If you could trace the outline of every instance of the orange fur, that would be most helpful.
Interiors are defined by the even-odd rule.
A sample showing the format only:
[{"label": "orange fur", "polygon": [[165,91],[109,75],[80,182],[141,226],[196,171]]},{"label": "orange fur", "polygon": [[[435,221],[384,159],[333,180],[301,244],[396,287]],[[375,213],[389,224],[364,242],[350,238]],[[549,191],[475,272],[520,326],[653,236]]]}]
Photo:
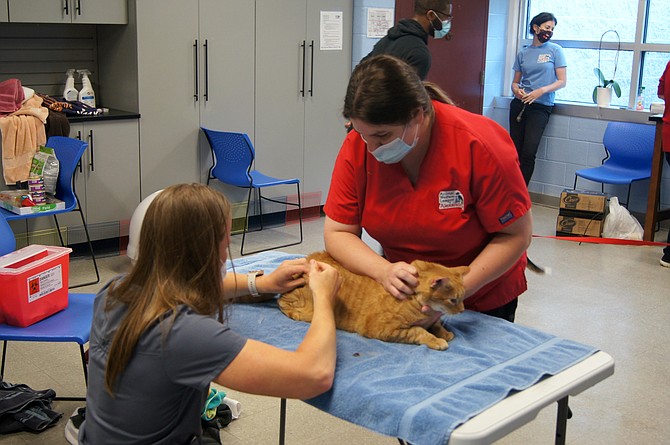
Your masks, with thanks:
[{"label": "orange fur", "polygon": [[[342,279],[335,307],[336,324],[339,329],[358,333],[363,336],[392,342],[416,344],[424,344],[432,349],[443,350],[448,349],[448,341],[455,337],[437,320],[428,330],[416,325],[428,321],[429,317],[420,311],[423,306],[429,306],[437,311],[455,314],[464,311],[463,298],[465,291],[462,282],[462,276],[470,270],[467,266],[450,268],[434,263],[417,260],[412,262],[418,271],[419,284],[411,298],[404,300],[398,300],[384,290],[383,286],[371,278],[355,274],[346,269],[325,252],[317,252],[306,257],[330,264],[338,270]],[[312,295],[308,285],[283,294],[278,301],[281,311],[290,318],[301,321],[311,321],[313,310]]]}]

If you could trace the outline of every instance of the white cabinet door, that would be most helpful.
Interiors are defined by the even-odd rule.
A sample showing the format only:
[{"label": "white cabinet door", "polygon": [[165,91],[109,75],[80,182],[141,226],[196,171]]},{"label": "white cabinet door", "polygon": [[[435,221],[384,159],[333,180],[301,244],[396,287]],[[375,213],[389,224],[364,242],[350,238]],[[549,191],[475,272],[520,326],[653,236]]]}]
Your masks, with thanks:
[{"label": "white cabinet door", "polygon": [[72,11],[71,0],[9,0],[9,15],[11,22],[38,23],[71,23]]},{"label": "white cabinet door", "polygon": [[200,181],[200,170],[198,148],[199,118],[199,105],[202,98],[202,85],[196,82],[198,39],[198,15],[197,4],[180,0],[141,0],[136,2],[139,110],[140,114],[141,180],[142,198],[171,184]]},{"label": "white cabinet door", "polygon": [[255,131],[256,168],[266,174],[282,178],[297,178],[303,179],[304,103],[309,81],[308,75],[310,48],[305,36],[306,16],[306,0],[256,0],[256,77]]},{"label": "white cabinet door", "polygon": [[83,139],[89,143],[83,167],[86,186],[86,201],[84,206],[88,225],[92,224],[113,221],[128,221],[140,201],[140,180],[139,133],[137,120],[109,120],[97,122],[86,122],[83,127]]},{"label": "white cabinet door", "polygon": [[0,0],[0,22],[8,22],[8,4],[7,0]]},{"label": "white cabinet door", "polygon": [[[325,203],[335,159],[346,133],[342,114],[343,102],[351,71],[352,21],[353,9],[351,0],[309,0],[307,11],[307,38],[310,42],[314,40],[314,53],[309,65],[310,73],[309,87],[311,91],[306,97],[304,141],[304,192],[321,191],[321,204]],[[321,27],[335,24],[341,19],[342,25],[342,49],[321,49],[320,32]],[[322,22],[321,11],[330,13]]]},{"label": "white cabinet door", "polygon": [[[254,141],[254,78],[255,62],[254,57],[255,35],[249,31],[254,29],[255,13],[254,2],[247,0],[230,0],[223,2],[219,0],[199,0],[199,9],[200,79],[203,89],[200,104],[200,126],[216,130],[246,133]],[[210,148],[204,136],[200,134],[201,182],[206,182],[208,172],[212,162]]]},{"label": "white cabinet door", "polygon": [[9,15],[11,22],[36,23],[75,23],[124,24],[128,23],[127,14],[127,0],[8,0],[9,8]]},{"label": "white cabinet door", "polygon": [[127,0],[71,0],[72,10],[72,22],[86,24],[128,24],[128,11]]}]

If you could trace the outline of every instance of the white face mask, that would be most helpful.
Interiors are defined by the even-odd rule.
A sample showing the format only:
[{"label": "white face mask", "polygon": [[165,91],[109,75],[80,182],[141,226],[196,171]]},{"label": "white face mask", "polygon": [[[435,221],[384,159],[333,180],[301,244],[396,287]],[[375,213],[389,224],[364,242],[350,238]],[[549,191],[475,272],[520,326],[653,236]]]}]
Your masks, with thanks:
[{"label": "white face mask", "polygon": [[411,145],[404,142],[404,137],[407,129],[406,125],[401,137],[397,138],[386,144],[380,146],[371,153],[378,161],[387,164],[393,164],[399,162],[416,146],[419,136],[419,124],[417,124],[416,129],[415,136]]}]

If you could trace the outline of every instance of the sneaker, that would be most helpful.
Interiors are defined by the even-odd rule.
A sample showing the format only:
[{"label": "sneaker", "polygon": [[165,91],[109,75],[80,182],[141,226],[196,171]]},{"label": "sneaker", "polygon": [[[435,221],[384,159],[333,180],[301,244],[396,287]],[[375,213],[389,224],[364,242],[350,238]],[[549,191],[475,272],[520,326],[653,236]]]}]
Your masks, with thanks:
[{"label": "sneaker", "polygon": [[65,428],[65,437],[68,442],[72,445],[79,445],[78,439],[79,431],[81,425],[85,419],[85,407],[80,407],[75,410],[70,418],[69,418]]},{"label": "sneaker", "polygon": [[660,264],[661,266],[670,268],[670,253],[667,253],[663,255],[663,256],[660,260]]}]

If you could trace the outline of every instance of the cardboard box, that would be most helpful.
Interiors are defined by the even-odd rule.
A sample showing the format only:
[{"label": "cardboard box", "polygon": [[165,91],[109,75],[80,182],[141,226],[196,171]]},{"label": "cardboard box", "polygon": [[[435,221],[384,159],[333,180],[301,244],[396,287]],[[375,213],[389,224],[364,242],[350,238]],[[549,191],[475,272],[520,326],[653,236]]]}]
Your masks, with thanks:
[{"label": "cardboard box", "polygon": [[600,213],[605,214],[608,209],[608,196],[600,192],[564,189],[561,194],[559,208],[569,210],[593,213]]},{"label": "cardboard box", "polygon": [[13,326],[25,327],[35,323],[67,307],[68,297],[69,255],[72,249],[63,247],[59,247],[36,245],[31,245],[0,257],[0,321]]},{"label": "cardboard box", "polygon": [[604,220],[602,216],[599,218],[583,218],[558,214],[556,229],[556,236],[576,236],[597,237],[601,238]]}]

